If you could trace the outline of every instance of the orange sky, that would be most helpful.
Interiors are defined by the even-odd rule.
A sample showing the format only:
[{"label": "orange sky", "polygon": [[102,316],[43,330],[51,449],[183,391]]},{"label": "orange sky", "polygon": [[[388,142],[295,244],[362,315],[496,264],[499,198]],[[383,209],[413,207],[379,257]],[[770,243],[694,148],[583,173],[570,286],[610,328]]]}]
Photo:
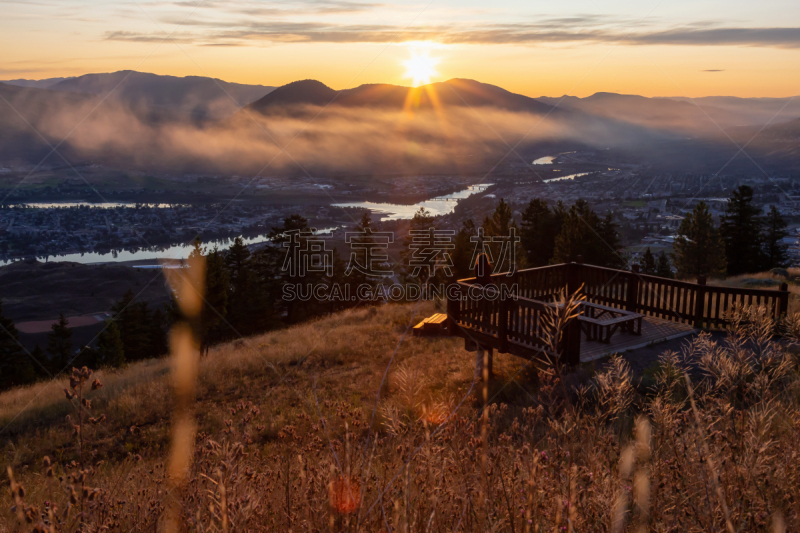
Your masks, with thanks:
[{"label": "orange sky", "polygon": [[439,60],[435,81],[458,77],[475,79],[530,96],[588,95],[602,90],[651,96],[795,96],[800,88],[800,3],[783,0],[744,4],[713,0],[634,3],[627,1],[602,2],[523,3],[512,0],[373,3],[344,0],[307,0],[287,2],[231,2],[211,0],[117,4],[68,0],[51,4],[2,1],[4,16],[0,24],[0,79],[57,77],[130,69],[160,74],[212,76],[235,82],[280,85],[299,79],[315,78],[337,89],[368,83],[384,82],[409,85],[403,64],[416,49],[423,49]]}]

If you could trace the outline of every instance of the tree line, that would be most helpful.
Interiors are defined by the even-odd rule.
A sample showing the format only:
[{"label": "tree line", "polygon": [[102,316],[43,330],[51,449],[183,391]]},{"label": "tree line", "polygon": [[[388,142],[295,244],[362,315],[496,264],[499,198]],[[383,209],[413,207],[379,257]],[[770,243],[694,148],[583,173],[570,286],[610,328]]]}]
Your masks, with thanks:
[{"label": "tree line", "polygon": [[682,220],[674,246],[674,263],[679,277],[688,278],[700,276],[721,277],[760,272],[776,268],[783,268],[789,265],[788,245],[783,241],[788,235],[787,224],[776,207],[772,205],[765,216],[753,203],[753,189],[743,184],[733,192],[719,226],[715,225],[707,204],[702,201]]}]

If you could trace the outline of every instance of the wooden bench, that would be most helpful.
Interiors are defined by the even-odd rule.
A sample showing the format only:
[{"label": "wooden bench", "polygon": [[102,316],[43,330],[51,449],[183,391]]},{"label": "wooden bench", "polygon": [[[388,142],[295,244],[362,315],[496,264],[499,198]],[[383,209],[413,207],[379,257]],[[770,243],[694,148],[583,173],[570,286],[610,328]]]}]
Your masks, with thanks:
[{"label": "wooden bench", "polygon": [[445,334],[447,330],[447,325],[448,319],[447,314],[437,313],[425,319],[412,328],[412,334],[415,336],[431,336],[439,334]]},{"label": "wooden bench", "polygon": [[582,330],[588,340],[595,340],[608,344],[613,334],[618,330],[641,336],[643,315],[628,311],[589,302],[582,302],[580,307],[581,313],[578,318]]}]

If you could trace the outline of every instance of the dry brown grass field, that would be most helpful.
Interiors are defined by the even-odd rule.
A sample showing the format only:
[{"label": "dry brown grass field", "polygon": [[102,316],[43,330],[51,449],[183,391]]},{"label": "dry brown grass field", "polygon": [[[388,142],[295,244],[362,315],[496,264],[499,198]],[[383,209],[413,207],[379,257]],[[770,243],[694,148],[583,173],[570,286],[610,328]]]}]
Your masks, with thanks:
[{"label": "dry brown grass field", "polygon": [[642,376],[634,376],[622,358],[560,378],[560,372],[506,355],[495,355],[495,377],[487,386],[474,375],[475,358],[457,338],[412,338],[407,328],[435,310],[431,303],[349,310],[313,322],[212,348],[196,365],[195,432],[181,433],[180,428],[180,357],[136,363],[116,372],[75,373],[71,377],[0,394],[4,482],[11,490],[0,509],[0,531],[288,531],[409,532],[740,531],[797,531],[800,524],[800,374],[793,344],[772,338],[773,325],[756,310],[745,311],[725,342],[700,335],[678,353],[667,353]]}]

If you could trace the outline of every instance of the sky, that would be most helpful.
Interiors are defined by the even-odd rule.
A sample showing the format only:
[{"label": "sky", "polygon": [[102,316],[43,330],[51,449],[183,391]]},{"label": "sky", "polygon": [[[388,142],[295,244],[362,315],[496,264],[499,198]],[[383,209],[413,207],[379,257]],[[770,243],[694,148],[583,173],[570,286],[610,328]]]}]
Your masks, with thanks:
[{"label": "sky", "polygon": [[541,0],[385,0],[305,0],[261,2],[212,0],[107,2],[97,1],[0,1],[0,79],[61,77],[129,69],[157,74],[210,76],[233,82],[278,86],[301,79],[317,79],[337,90],[369,83],[413,84],[404,64],[413,55],[426,54],[438,62],[432,81],[467,77],[530,96],[586,96],[602,91],[655,96],[699,96],[786,97],[800,93],[800,3],[796,0],[763,0],[755,3],[736,0]]}]

